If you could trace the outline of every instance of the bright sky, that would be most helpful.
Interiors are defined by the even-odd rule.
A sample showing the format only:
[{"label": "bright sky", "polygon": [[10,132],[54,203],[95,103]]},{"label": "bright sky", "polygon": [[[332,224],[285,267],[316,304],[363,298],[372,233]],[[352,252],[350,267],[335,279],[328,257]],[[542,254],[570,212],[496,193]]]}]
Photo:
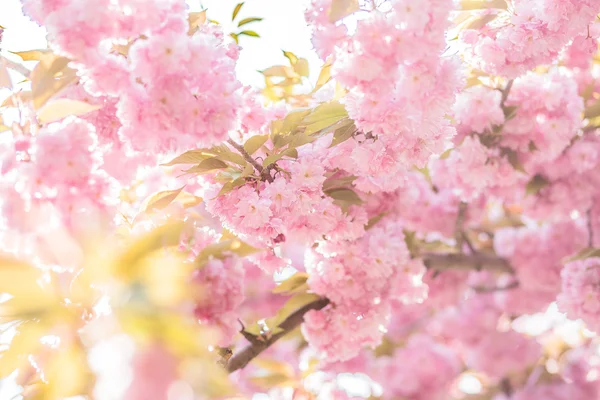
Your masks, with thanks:
[{"label": "bright sky", "polygon": [[[303,11],[309,0],[247,0],[238,15],[237,20],[249,17],[263,17],[263,21],[246,25],[246,29],[254,30],[261,35],[261,38],[242,36],[239,41],[242,48],[238,65],[238,74],[242,83],[260,85],[263,81],[262,76],[257,71],[276,64],[288,64],[281,50],[293,51],[298,57],[308,58],[311,71],[311,81],[316,80],[322,63],[312,49],[309,33],[303,17]],[[45,48],[45,31],[22,14],[19,0],[0,0],[0,25],[6,28],[3,39],[3,50],[16,51]],[[208,9],[208,16],[222,24],[226,32],[239,31],[236,25],[231,23],[231,15],[235,6],[240,0],[187,0],[193,10],[200,10],[202,5]]]}]

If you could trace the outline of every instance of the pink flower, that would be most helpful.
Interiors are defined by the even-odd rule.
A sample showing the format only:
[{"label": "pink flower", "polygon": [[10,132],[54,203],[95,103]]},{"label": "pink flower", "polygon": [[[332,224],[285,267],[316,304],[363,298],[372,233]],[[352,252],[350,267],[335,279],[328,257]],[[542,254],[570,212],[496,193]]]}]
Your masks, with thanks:
[{"label": "pink flower", "polygon": [[542,354],[541,347],[535,340],[526,338],[525,336],[513,331],[507,332],[489,332],[473,347],[468,352],[466,358],[467,364],[471,367],[486,374],[493,379],[500,379],[512,373],[516,373],[534,365]]},{"label": "pink flower", "polygon": [[572,319],[581,319],[588,325],[591,330],[597,331],[600,327],[600,291],[597,286],[600,282],[600,258],[589,258],[582,260],[576,261],[566,264],[561,274],[562,280],[562,290],[557,300],[560,309],[568,315]]},{"label": "pink flower", "polygon": [[392,356],[378,358],[377,377],[383,388],[385,399],[406,398],[417,400],[440,400],[446,398],[450,386],[460,372],[460,361],[450,348],[435,342],[431,337],[423,335],[414,335],[405,347],[397,349]]}]

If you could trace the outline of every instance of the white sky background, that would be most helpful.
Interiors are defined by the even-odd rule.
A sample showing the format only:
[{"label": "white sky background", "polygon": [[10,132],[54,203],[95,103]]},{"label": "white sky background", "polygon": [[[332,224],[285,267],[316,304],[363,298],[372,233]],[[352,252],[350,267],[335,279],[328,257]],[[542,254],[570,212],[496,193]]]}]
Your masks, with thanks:
[{"label": "white sky background", "polygon": [[[239,78],[244,84],[263,85],[263,76],[256,70],[262,70],[272,65],[289,63],[280,50],[291,51],[299,57],[307,58],[309,62],[311,83],[316,80],[322,63],[312,48],[309,31],[304,20],[303,11],[309,0],[247,0],[238,15],[237,20],[249,17],[262,17],[263,21],[246,25],[242,28],[256,31],[262,37],[258,38],[244,36],[240,37],[241,52],[237,70]],[[7,56],[6,50],[19,51],[37,49],[46,47],[45,30],[24,16],[21,11],[20,0],[0,0],[0,25],[6,28],[3,36],[2,53]],[[208,9],[208,17],[222,24],[226,33],[243,30],[231,22],[231,15],[235,5],[241,0],[186,0],[193,10],[200,10],[202,5]]]}]

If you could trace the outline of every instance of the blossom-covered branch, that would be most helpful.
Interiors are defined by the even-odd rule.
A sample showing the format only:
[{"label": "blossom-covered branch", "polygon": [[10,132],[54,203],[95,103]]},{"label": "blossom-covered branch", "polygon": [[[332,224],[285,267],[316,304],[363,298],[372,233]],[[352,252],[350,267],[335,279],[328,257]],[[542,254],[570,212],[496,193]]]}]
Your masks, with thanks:
[{"label": "blossom-covered branch", "polygon": [[330,302],[327,298],[321,298],[300,308],[278,325],[281,331],[266,338],[255,339],[252,343],[238,352],[234,352],[233,357],[227,362],[227,371],[230,373],[243,368],[253,359],[268,348],[278,340],[299,326],[303,322],[305,314],[312,310],[320,310],[327,306]]}]

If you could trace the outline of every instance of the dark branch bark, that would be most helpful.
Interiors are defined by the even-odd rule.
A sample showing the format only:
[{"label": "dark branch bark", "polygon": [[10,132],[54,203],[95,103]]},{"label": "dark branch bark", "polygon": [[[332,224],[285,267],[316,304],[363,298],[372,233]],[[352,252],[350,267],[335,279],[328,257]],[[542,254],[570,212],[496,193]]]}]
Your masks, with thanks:
[{"label": "dark branch bark", "polygon": [[315,310],[321,310],[329,304],[329,300],[325,298],[321,298],[297,310],[281,323],[279,326],[283,331],[270,337],[264,341],[256,341],[252,343],[233,356],[229,361],[227,365],[227,371],[230,373],[243,368],[252,360],[278,340],[300,325],[303,322],[304,316],[308,311]]},{"label": "dark branch bark", "polygon": [[243,146],[237,143],[231,139],[228,139],[227,142],[229,144],[233,147],[243,156],[245,160],[251,164],[257,171],[259,174],[263,172],[263,167],[254,159],[246,151]]},{"label": "dark branch bark", "polygon": [[[245,367],[253,359],[259,355],[281,338],[299,326],[304,321],[304,316],[308,311],[315,310],[320,310],[327,306],[331,302],[326,298],[321,298],[297,310],[286,319],[278,326],[282,331],[273,335],[267,339],[261,340],[257,338],[253,339],[248,346],[236,353],[229,361],[226,368],[229,373],[236,371]],[[503,272],[514,273],[513,269],[506,260],[496,256],[479,253],[475,254],[442,254],[428,253],[421,256],[426,267],[439,271],[451,269],[479,270],[482,269]]]},{"label": "dark branch bark", "polygon": [[512,80],[509,80],[505,88],[502,92],[501,107],[503,107],[509,95],[511,89],[514,82],[514,80],[510,79]]},{"label": "dark branch bark", "polygon": [[228,139],[227,143],[236,149],[244,158],[248,162],[254,167],[261,177],[261,179],[269,182],[273,182],[273,178],[270,174],[271,167],[265,168],[258,163],[244,148],[243,146],[237,143],[233,139]]},{"label": "dark branch bark", "polygon": [[490,293],[499,291],[503,291],[515,289],[519,287],[519,281],[515,281],[511,283],[504,286],[498,287],[490,287],[478,286],[472,287],[473,290],[478,293]]},{"label": "dark branch bark", "polygon": [[426,267],[437,271],[441,271],[449,269],[478,270],[486,270],[511,273],[515,273],[507,260],[496,256],[479,253],[475,254],[444,254],[428,253],[421,256]]}]

